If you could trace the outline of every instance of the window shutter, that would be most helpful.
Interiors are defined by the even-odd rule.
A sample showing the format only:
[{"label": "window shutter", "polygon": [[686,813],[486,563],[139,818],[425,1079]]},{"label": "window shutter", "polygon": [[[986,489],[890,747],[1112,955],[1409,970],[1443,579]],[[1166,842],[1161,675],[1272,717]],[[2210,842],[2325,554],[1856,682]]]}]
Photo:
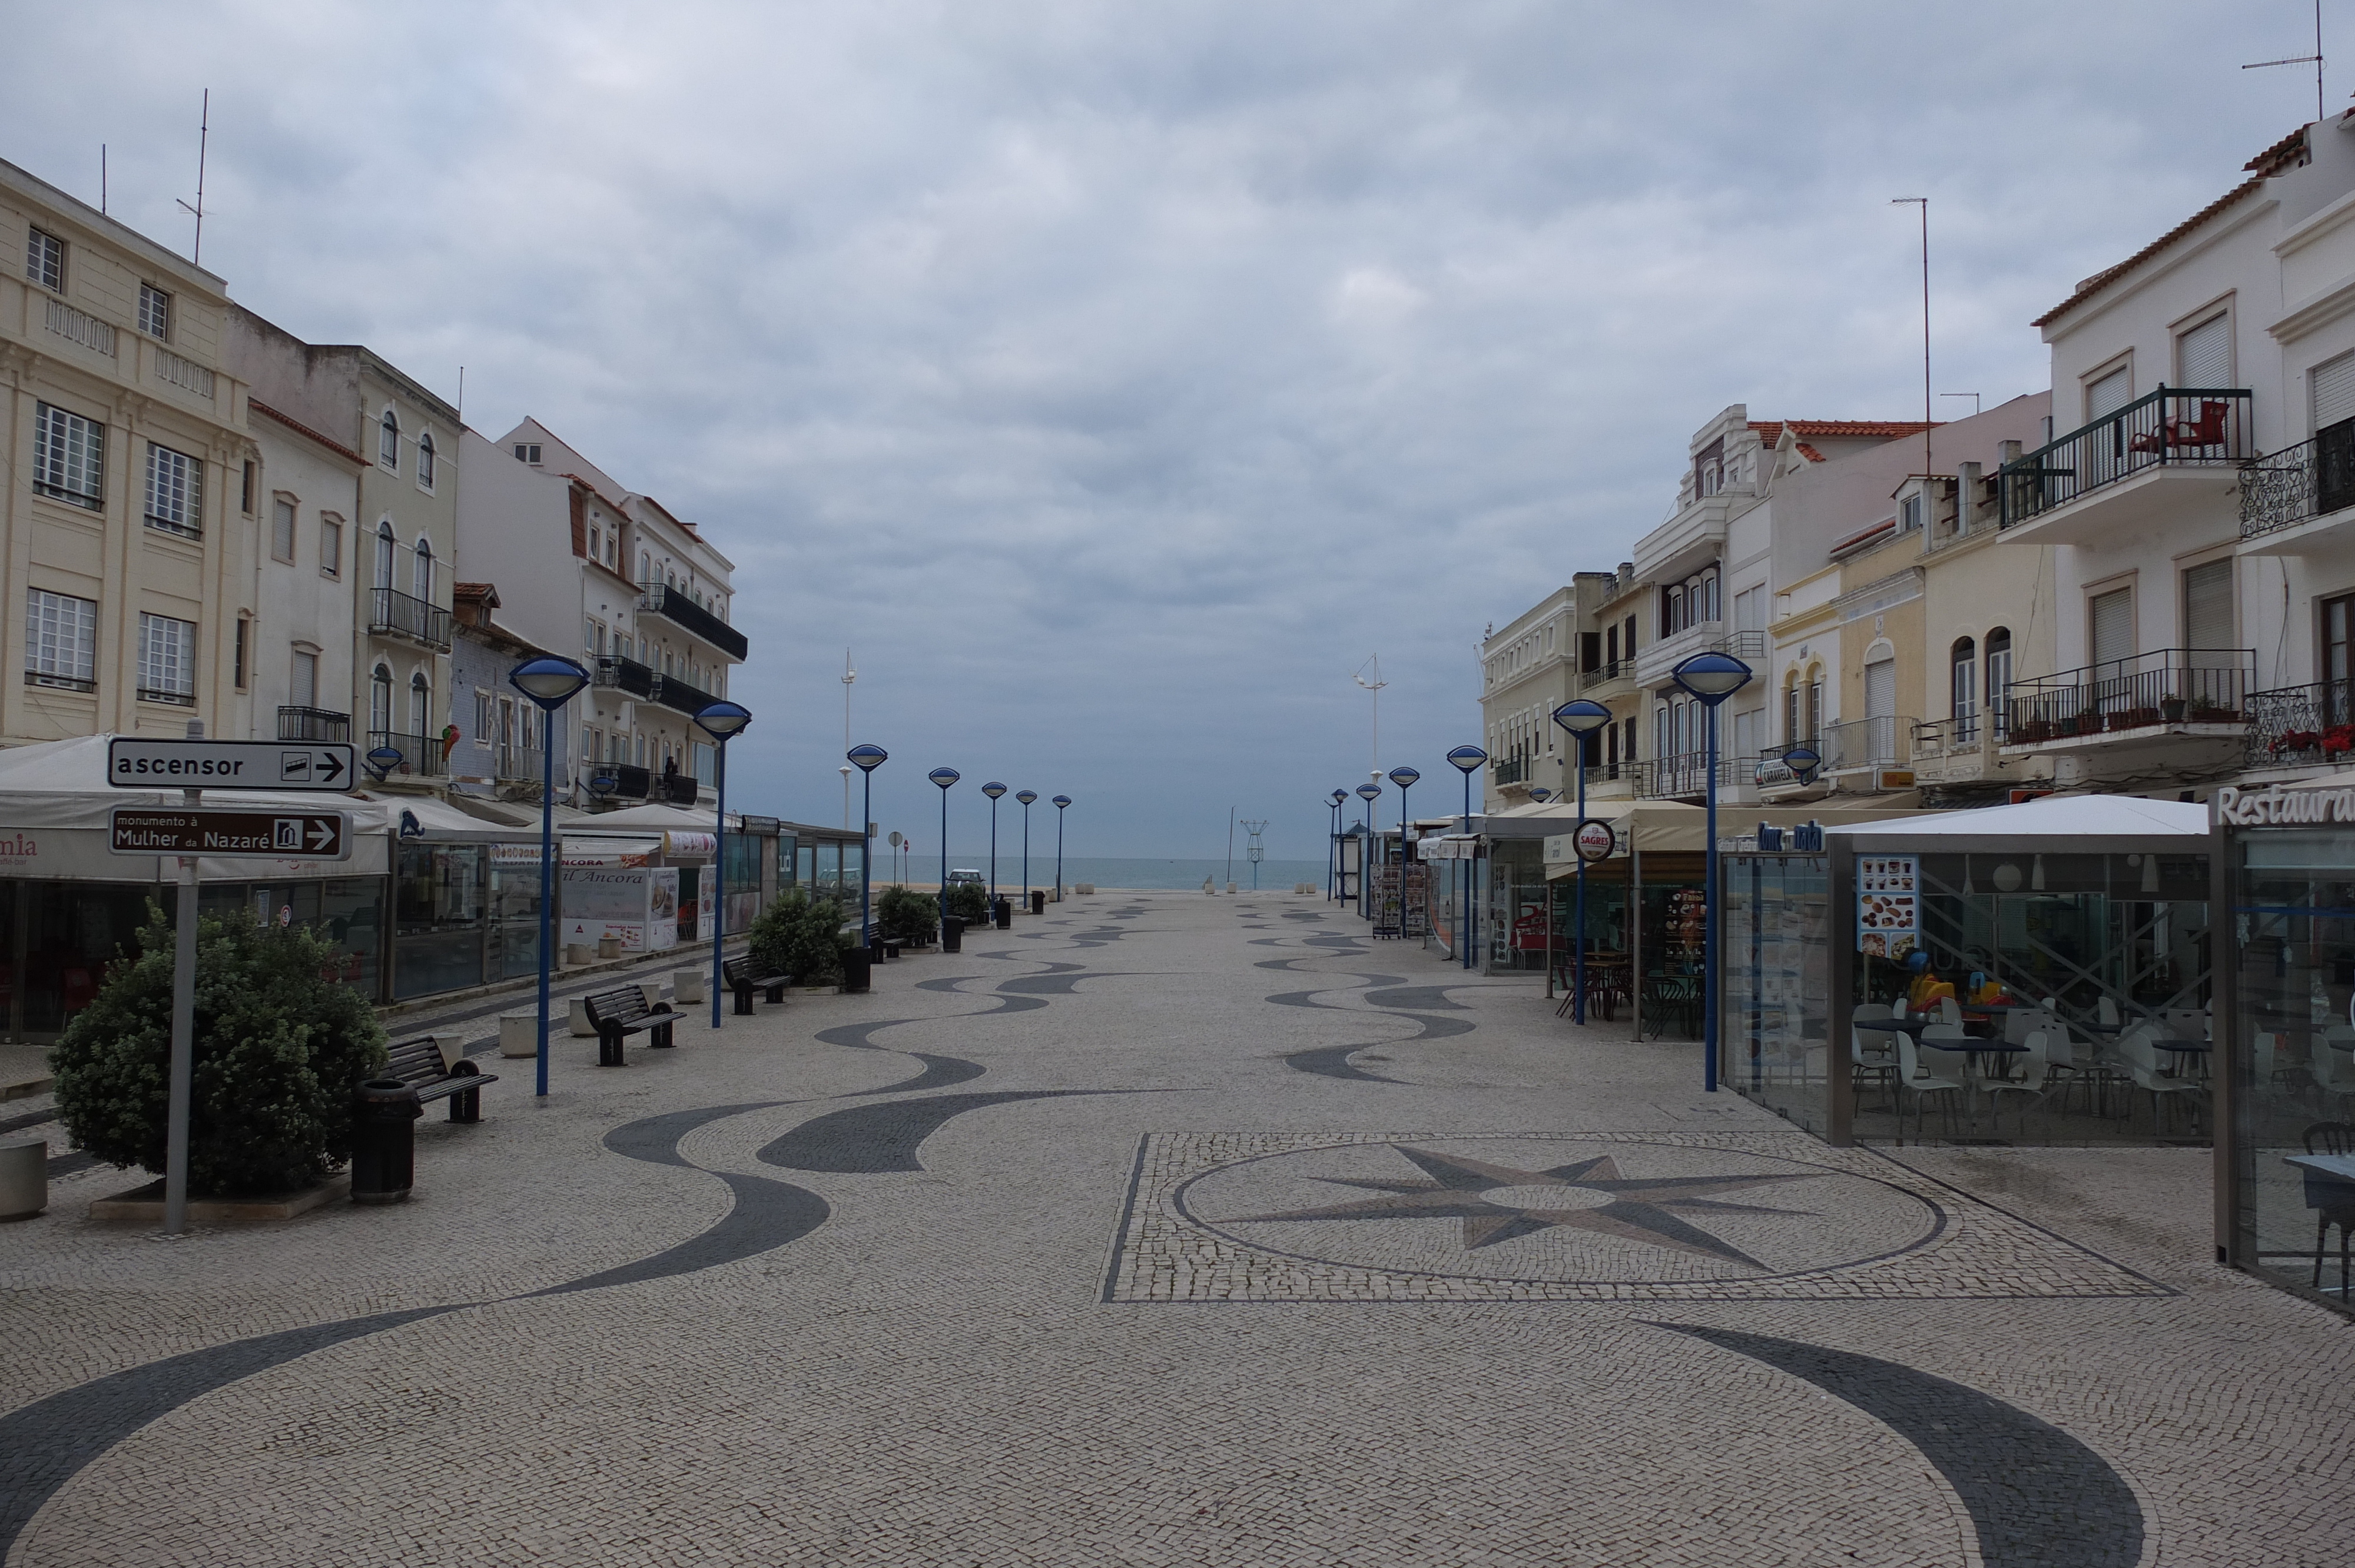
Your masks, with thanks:
[{"label": "window shutter", "polygon": [[2090,423],[2115,412],[2132,400],[2130,368],[2122,367],[2089,385],[2086,389],[2086,420]]},{"label": "window shutter", "polygon": [[2129,658],[2135,653],[2132,589],[2128,588],[2096,596],[2089,603],[2090,638],[2090,662],[2099,664]]},{"label": "window shutter", "polygon": [[2317,366],[2309,372],[2314,429],[2318,430],[2355,416],[2355,353],[2347,354]]},{"label": "window shutter", "polygon": [[2222,389],[2232,386],[2232,348],[2229,314],[2221,314],[2182,334],[2179,340],[2179,374],[2182,387],[2201,390]]},{"label": "window shutter", "polygon": [[2229,560],[2221,560],[2189,569],[2183,574],[2185,648],[2202,650],[2223,650],[2233,646],[2232,563]]},{"label": "window shutter", "polygon": [[1868,663],[1865,669],[1866,683],[1866,717],[1891,717],[1895,712],[1896,684],[1894,659],[1885,659]]}]

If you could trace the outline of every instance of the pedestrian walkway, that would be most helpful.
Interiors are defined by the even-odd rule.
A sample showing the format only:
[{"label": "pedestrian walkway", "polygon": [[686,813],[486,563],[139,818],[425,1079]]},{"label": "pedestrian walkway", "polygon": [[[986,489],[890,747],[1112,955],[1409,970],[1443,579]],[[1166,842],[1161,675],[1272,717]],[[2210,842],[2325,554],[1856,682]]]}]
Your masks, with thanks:
[{"label": "pedestrian walkway", "polygon": [[100,1168],[59,1181],[48,1216],[0,1233],[0,1537],[7,1566],[110,1564],[1580,1564],[2339,1563],[2355,1476],[2355,1340],[2340,1318],[2211,1265],[2204,1150],[1829,1150],[1736,1096],[1703,1094],[1697,1047],[1563,1024],[1530,980],[1471,976],[1311,897],[1102,895],[878,969],[870,994],[794,997],[600,1070],[594,1042],[558,1035],[546,1100],[517,1073],[485,1091],[480,1125],[420,1122],[414,1199],[171,1239],[81,1218],[88,1202],[139,1178]]}]

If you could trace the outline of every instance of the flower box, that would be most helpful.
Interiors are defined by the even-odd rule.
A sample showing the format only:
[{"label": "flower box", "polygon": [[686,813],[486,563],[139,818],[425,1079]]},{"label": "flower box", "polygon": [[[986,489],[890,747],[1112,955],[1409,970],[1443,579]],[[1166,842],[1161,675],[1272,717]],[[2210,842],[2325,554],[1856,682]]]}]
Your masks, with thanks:
[{"label": "flower box", "polygon": [[2123,731],[2156,726],[2161,722],[2159,710],[2154,706],[2119,710],[2107,715],[2107,728],[2112,731]]}]

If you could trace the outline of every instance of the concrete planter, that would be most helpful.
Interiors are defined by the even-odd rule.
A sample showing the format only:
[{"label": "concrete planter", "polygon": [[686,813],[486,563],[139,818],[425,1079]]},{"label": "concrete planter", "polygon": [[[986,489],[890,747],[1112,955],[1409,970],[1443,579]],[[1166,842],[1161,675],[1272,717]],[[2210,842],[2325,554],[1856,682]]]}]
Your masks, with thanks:
[{"label": "concrete planter", "polygon": [[575,1037],[593,1038],[597,1032],[589,1021],[585,997],[575,997],[569,1001],[569,1033]]},{"label": "concrete planter", "polygon": [[594,948],[588,944],[567,944],[563,950],[563,964],[568,967],[583,967],[594,961]]},{"label": "concrete planter", "polygon": [[48,1200],[46,1167],[48,1156],[47,1139],[37,1139],[0,1144],[0,1222],[35,1217],[46,1208]]},{"label": "concrete planter", "polygon": [[502,1013],[499,1019],[499,1049],[502,1058],[535,1058],[538,1050],[538,1014],[536,1009],[530,1012]]},{"label": "concrete planter", "polygon": [[683,968],[672,970],[672,995],[675,1005],[682,1007],[692,1004],[701,1004],[706,999],[706,975],[700,968]]},{"label": "concrete planter", "polygon": [[620,938],[601,938],[596,945],[596,957],[601,961],[610,961],[619,959],[623,955],[623,946]]}]

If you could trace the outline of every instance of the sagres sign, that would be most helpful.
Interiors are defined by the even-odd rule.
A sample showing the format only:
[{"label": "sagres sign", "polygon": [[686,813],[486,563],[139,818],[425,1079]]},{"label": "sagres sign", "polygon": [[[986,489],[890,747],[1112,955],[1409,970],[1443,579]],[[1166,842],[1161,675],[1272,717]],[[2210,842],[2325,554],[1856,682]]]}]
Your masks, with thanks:
[{"label": "sagres sign", "polygon": [[2231,826],[2322,824],[2331,822],[2355,822],[2355,788],[2286,789],[2276,786],[2259,790],[2244,790],[2232,787],[2220,787],[2211,797],[2211,821]]}]

